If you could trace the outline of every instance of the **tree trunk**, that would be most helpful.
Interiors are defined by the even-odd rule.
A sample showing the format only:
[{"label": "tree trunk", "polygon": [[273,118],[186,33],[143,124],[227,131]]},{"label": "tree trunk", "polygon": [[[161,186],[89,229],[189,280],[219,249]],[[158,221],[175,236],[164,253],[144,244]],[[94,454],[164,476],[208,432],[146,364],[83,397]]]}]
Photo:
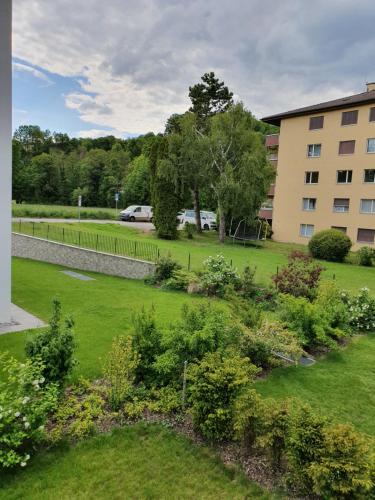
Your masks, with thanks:
[{"label": "tree trunk", "polygon": [[202,232],[201,222],[200,209],[199,192],[198,188],[196,188],[192,190],[193,202],[195,214],[196,228],[197,232],[200,233]]},{"label": "tree trunk", "polygon": [[219,208],[219,242],[221,243],[225,243],[226,229],[226,225],[225,214],[223,210]]}]

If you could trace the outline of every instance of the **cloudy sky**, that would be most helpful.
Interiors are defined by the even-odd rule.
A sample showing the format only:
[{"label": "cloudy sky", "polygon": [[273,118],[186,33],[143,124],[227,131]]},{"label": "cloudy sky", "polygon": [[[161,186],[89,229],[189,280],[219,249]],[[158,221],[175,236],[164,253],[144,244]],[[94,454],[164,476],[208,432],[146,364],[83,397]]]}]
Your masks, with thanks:
[{"label": "cloudy sky", "polygon": [[75,136],[94,136],[112,134],[121,137],[162,130],[168,115],[185,111],[188,106],[188,86],[197,82],[204,72],[213,71],[225,82],[239,99],[258,117],[363,91],[365,81],[375,80],[375,4],[372,0],[152,0],[14,0],[13,70],[14,74],[14,127],[26,123],[38,124],[53,131],[63,131]]}]

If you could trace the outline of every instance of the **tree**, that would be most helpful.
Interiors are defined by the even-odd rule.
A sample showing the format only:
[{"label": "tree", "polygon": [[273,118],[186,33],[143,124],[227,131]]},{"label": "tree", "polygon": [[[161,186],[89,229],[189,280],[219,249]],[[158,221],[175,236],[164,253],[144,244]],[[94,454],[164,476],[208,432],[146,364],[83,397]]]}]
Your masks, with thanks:
[{"label": "tree", "polygon": [[30,175],[29,180],[33,190],[33,200],[40,203],[55,203],[60,201],[61,185],[61,175],[58,157],[51,154],[43,153],[32,158],[29,171]]},{"label": "tree", "polygon": [[130,165],[130,171],[126,178],[123,190],[124,196],[124,202],[125,206],[133,204],[143,204],[147,205],[150,204],[150,171],[149,160],[145,155],[141,154],[140,156],[136,157]]},{"label": "tree", "polygon": [[[266,152],[262,142],[262,136],[254,130],[254,119],[250,112],[245,110],[243,104],[239,103],[229,108],[227,112],[210,117],[207,135],[208,160],[208,177],[217,201],[219,216],[219,239],[222,244],[225,240],[227,216],[230,212],[234,216],[240,216],[251,222],[256,217],[262,202],[266,196],[275,174],[273,169],[266,157]],[[204,139],[204,133],[200,133]]]},{"label": "tree", "polygon": [[[207,129],[208,118],[216,114],[225,112],[233,103],[233,94],[223,82],[216,78],[214,72],[204,74],[201,78],[202,82],[189,87],[189,94],[192,104],[189,110],[196,115],[196,127],[198,131],[205,132]],[[201,232],[200,205],[200,198],[199,193],[202,186],[201,181],[205,182],[204,176],[191,176],[191,183],[190,188],[192,192],[193,198],[197,230]]]}]

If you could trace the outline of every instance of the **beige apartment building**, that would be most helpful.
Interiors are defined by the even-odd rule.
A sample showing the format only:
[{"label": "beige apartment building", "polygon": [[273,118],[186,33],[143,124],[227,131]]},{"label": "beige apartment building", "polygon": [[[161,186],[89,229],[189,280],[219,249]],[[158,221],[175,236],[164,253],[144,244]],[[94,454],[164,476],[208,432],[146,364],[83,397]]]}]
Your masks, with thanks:
[{"label": "beige apartment building", "polygon": [[307,243],[309,238],[318,231],[329,228],[336,228],[346,233],[353,241],[353,249],[357,249],[364,245],[375,245],[375,83],[368,83],[366,92],[359,94],[263,118],[263,121],[280,127],[280,134],[266,137],[266,143],[271,161],[277,168],[277,176],[274,191],[272,226],[275,240],[285,242]]}]

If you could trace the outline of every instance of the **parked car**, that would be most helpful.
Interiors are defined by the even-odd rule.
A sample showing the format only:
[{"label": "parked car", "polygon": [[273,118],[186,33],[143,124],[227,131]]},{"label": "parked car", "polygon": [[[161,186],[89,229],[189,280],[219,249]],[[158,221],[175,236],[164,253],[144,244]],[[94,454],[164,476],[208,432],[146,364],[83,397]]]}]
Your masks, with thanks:
[{"label": "parked car", "polygon": [[[217,228],[216,218],[216,214],[214,212],[206,211],[200,211],[201,219],[201,225],[202,229],[206,230],[215,229]],[[195,214],[194,210],[185,210],[180,214],[179,214],[178,218],[181,224],[187,224],[185,223],[196,224],[195,218]]]},{"label": "parked car", "polygon": [[121,221],[131,221],[129,222],[141,221],[152,222],[153,217],[152,206],[145,206],[133,205],[126,208],[125,210],[121,211],[119,216]]}]

